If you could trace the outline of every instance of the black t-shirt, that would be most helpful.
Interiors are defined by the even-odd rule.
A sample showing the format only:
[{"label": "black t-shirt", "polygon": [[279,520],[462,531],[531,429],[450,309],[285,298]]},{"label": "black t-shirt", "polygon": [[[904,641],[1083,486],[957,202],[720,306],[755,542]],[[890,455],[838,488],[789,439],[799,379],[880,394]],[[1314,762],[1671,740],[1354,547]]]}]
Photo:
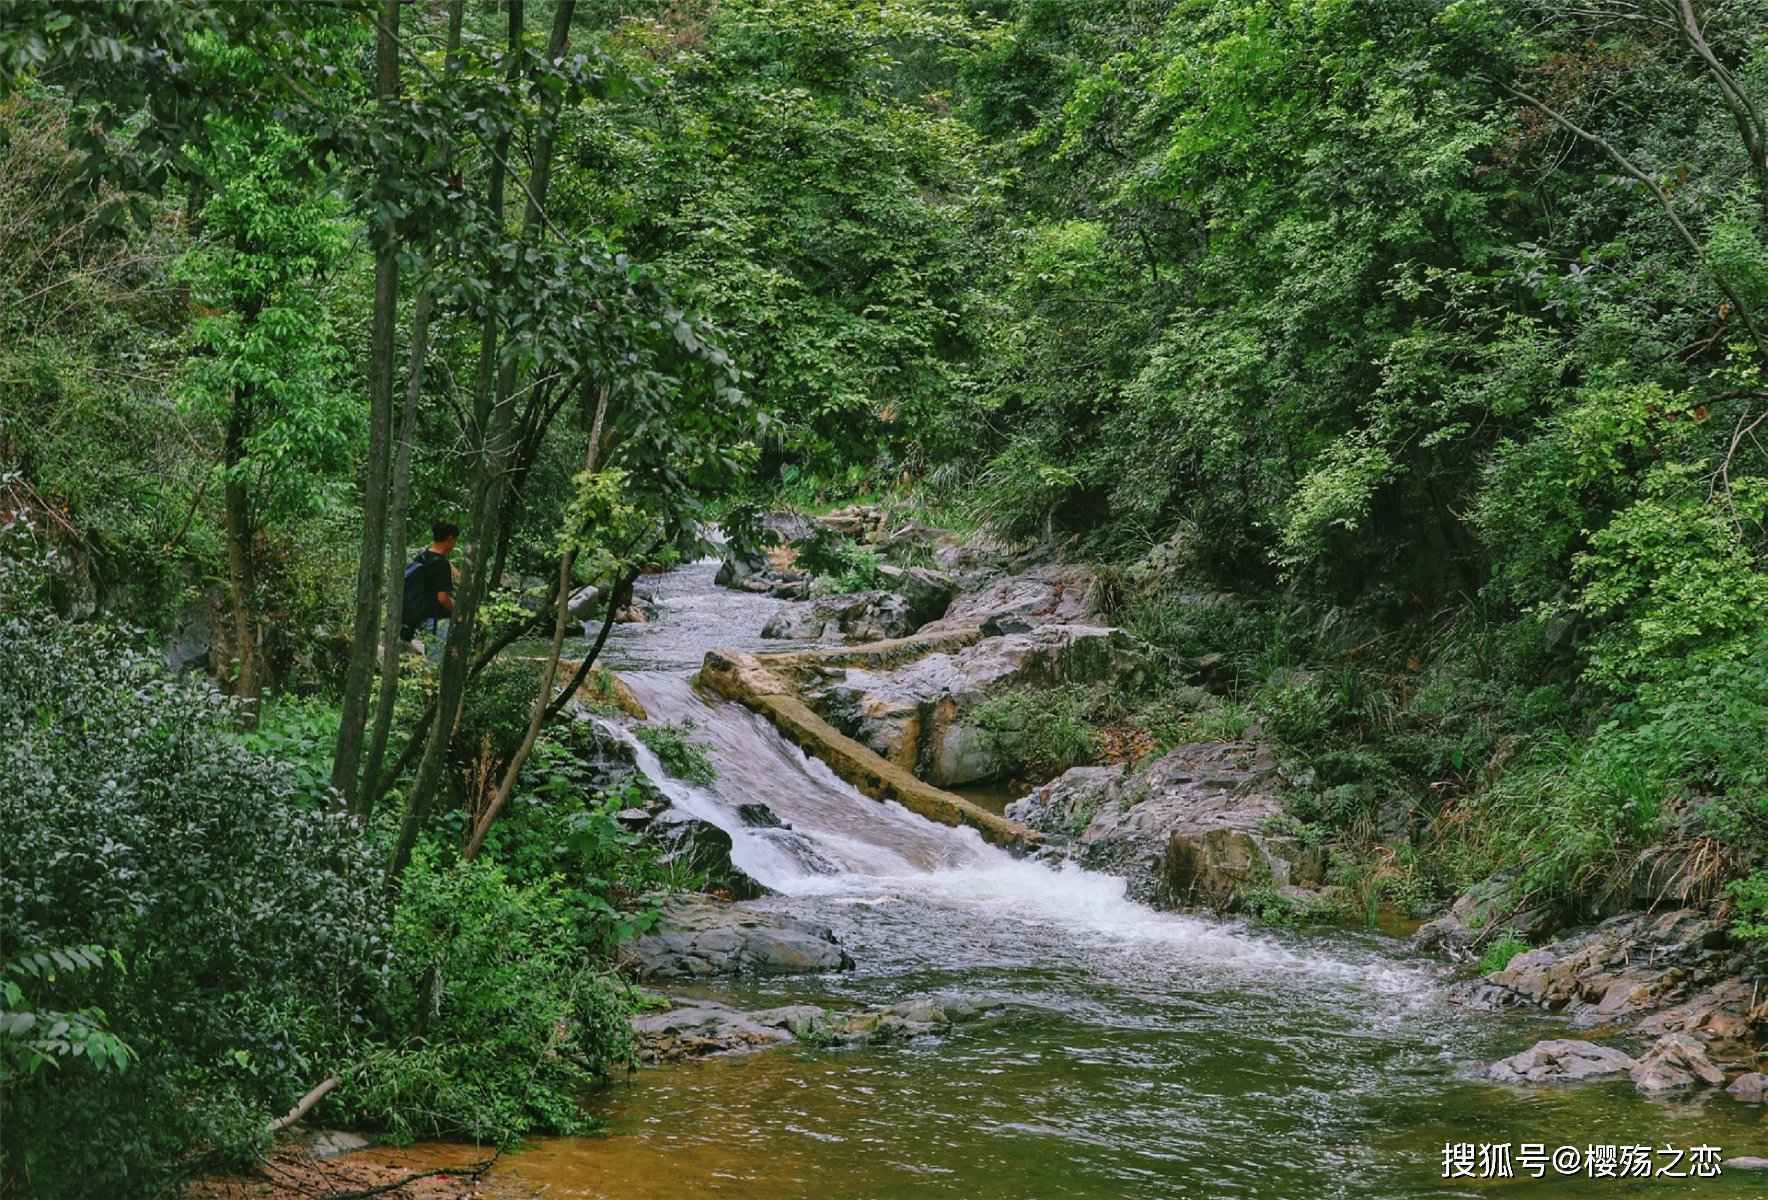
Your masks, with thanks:
[{"label": "black t-shirt", "polygon": [[452,594],[453,574],[448,558],[425,548],[413,561],[407,572],[404,583],[403,624],[408,633],[432,618],[446,616],[437,601],[437,593]]}]

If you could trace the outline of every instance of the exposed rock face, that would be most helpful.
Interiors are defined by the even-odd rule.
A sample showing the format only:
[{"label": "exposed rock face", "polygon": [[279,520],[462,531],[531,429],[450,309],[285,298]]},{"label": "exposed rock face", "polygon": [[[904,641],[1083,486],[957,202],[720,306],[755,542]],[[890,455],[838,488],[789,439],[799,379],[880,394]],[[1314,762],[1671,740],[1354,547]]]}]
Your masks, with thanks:
[{"label": "exposed rock face", "polygon": [[882,591],[869,591],[822,598],[806,607],[782,613],[768,622],[761,632],[762,638],[813,641],[836,635],[855,642],[876,641],[906,636],[916,629],[908,603],[902,596]]},{"label": "exposed rock face", "polygon": [[178,674],[193,669],[209,671],[219,666],[215,653],[218,629],[224,625],[224,597],[219,588],[210,588],[180,608],[172,633],[167,638],[164,654],[167,667]]},{"label": "exposed rock face", "polygon": [[660,860],[663,864],[682,867],[705,875],[708,889],[739,900],[759,898],[770,891],[731,861],[733,842],[730,835],[715,825],[675,808],[669,808],[657,815],[644,828],[644,835],[665,850]]},{"label": "exposed rock face", "polygon": [[943,616],[925,627],[927,633],[943,632],[1007,617],[1023,618],[1029,625],[1084,625],[1097,614],[1096,578],[1089,570],[1077,566],[1056,564],[1037,567],[1027,572],[991,582],[979,590],[959,595],[950,604]]},{"label": "exposed rock face", "polygon": [[1568,1083],[1626,1075],[1640,1065],[1635,1060],[1619,1050],[1582,1040],[1547,1040],[1515,1055],[1491,1064],[1487,1069],[1487,1076],[1499,1082],[1547,1084]]},{"label": "exposed rock face", "polygon": [[1278,782],[1275,762],[1261,745],[1242,743],[1198,743],[1177,747],[1142,771],[1129,775],[1111,767],[1077,767],[1009,808],[1009,814],[1047,833],[1072,836],[1071,852],[1084,866],[1128,877],[1132,897],[1161,906],[1204,905],[1225,909],[1249,886],[1268,885],[1278,889],[1315,887],[1323,880],[1325,852],[1266,830],[1284,809],[1274,790]]},{"label": "exposed rock face", "polygon": [[1486,984],[1525,1003],[1565,1013],[1578,1025],[1586,1026],[1636,1020],[1659,1010],[1669,1010],[1646,1033],[1707,1031],[1711,1036],[1743,1035],[1748,1027],[1746,1013],[1730,1009],[1737,997],[1724,984],[1743,967],[1738,953],[1729,947],[1722,922],[1698,911],[1686,909],[1665,913],[1620,915],[1584,932],[1516,956],[1505,969],[1488,976]]},{"label": "exposed rock face", "polygon": [[716,1002],[697,1001],[665,1013],[636,1017],[632,1023],[641,1059],[652,1064],[685,1058],[759,1050],[797,1040],[821,1046],[858,1046],[948,1034],[957,1025],[975,1020],[995,1010],[966,999],[943,998],[911,1000],[857,1012],[842,1012],[804,1003],[746,1013]]},{"label": "exposed rock face", "polygon": [[768,913],[702,896],[674,896],[664,902],[657,925],[622,948],[622,961],[641,980],[691,979],[734,974],[778,975],[852,969],[853,963],[830,929],[788,916]]},{"label": "exposed rock face", "polygon": [[1455,958],[1473,957],[1484,938],[1513,931],[1526,938],[1534,937],[1551,926],[1554,914],[1546,905],[1528,902],[1520,876],[1513,874],[1495,876],[1475,885],[1456,899],[1447,913],[1421,926],[1413,936],[1413,946],[1421,950],[1441,952]]},{"label": "exposed rock face", "polygon": [[934,653],[890,670],[849,669],[804,689],[805,701],[831,724],[897,766],[939,786],[952,786],[997,777],[1007,768],[990,736],[967,720],[972,710],[989,696],[1010,688],[1116,677],[1139,667],[1139,647],[1123,630],[1083,625],[1045,625],[1027,632],[988,638],[949,652]]},{"label": "exposed rock face", "polygon": [[1722,1086],[1725,1081],[1725,1073],[1713,1064],[1701,1042],[1685,1034],[1666,1034],[1657,1041],[1629,1073],[1639,1090],[1649,1093],[1681,1089],[1697,1085]]}]

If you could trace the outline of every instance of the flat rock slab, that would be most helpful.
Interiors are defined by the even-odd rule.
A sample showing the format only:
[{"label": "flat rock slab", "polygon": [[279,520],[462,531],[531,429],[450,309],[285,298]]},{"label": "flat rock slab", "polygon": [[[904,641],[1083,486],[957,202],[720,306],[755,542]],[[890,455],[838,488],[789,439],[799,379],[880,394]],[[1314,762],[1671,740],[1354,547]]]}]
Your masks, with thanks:
[{"label": "flat rock slab", "polygon": [[1639,1065],[1633,1058],[1618,1050],[1587,1041],[1558,1039],[1543,1041],[1524,1051],[1491,1064],[1486,1072],[1490,1079],[1506,1083],[1557,1084],[1616,1077],[1630,1074]]},{"label": "flat rock slab", "polygon": [[947,1034],[957,1025],[979,1019],[999,1009],[964,998],[926,998],[857,1011],[833,1010],[810,1004],[795,1004],[747,1013],[715,1001],[693,1000],[669,1011],[636,1017],[632,1024],[641,1060],[654,1064],[715,1055],[748,1053],[798,1041],[817,1047],[844,1048],[891,1043]]},{"label": "flat rock slab", "polygon": [[781,914],[765,912],[703,896],[677,896],[664,901],[657,925],[622,948],[622,962],[641,980],[695,979],[742,974],[775,975],[850,970],[854,963],[828,927]]}]

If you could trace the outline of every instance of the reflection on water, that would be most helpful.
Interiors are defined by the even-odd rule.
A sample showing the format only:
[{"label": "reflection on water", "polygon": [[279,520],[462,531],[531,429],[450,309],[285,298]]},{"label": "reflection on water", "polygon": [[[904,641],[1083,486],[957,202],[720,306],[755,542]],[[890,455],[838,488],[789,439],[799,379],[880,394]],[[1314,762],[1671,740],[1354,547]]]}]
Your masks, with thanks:
[{"label": "reflection on water", "polygon": [[[605,1136],[545,1141],[499,1163],[493,1191],[554,1197],[663,1198],[1159,1197],[1312,1200],[1317,1197],[1763,1196],[1761,1176],[1674,1180],[1442,1181],[1443,1143],[1721,1145],[1729,1156],[1768,1149],[1759,1112],[1716,1095],[1649,1103],[1626,1083],[1543,1092],[1501,1088],[1474,1080],[1466,1067],[1566,1031],[1550,1018],[1453,1013],[1441,1000],[1442,969],[1379,934],[1276,935],[1222,920],[1153,912],[1127,900],[1120,880],[1017,861],[976,838],[859,795],[739,706],[707,703],[686,682],[710,646],[768,647],[756,633],[784,602],[711,588],[712,565],[700,564],[651,582],[661,614],[653,625],[621,627],[609,655],[657,718],[695,721],[720,773],[710,789],[663,781],[677,803],[731,831],[739,864],[781,893],[760,903],[833,925],[860,966],[849,975],[733,985],[703,992],[744,1006],[803,1001],[838,1007],[892,1002],[916,995],[961,994],[1007,1005],[1004,1016],[922,1044],[842,1052],[795,1048],[644,1072],[591,1098]],[[792,828],[788,831],[746,829],[732,809],[759,799]]]}]

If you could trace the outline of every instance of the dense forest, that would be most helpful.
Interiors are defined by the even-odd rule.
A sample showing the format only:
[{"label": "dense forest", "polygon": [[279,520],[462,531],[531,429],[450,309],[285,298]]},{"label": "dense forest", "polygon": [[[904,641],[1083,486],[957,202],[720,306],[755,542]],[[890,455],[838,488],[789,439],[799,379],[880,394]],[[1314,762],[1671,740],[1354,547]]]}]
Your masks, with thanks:
[{"label": "dense forest", "polygon": [[[619,824],[630,793],[577,784],[574,704],[643,579],[711,555],[767,550],[764,515],[861,505],[988,545],[1089,566],[1099,608],[1144,649],[1136,675],[1001,691],[982,712],[1025,782],[1203,740],[1261,739],[1284,762],[1285,835],[1333,851],[1332,912],[1254,888],[1232,906],[1273,923],[1424,917],[1493,878],[1561,925],[1621,911],[1654,872],[1752,952],[1768,939],[1768,4],[1757,0],[381,0],[11,0],[0,9],[0,1130],[0,1193],[23,1196],[156,1195],[260,1157],[303,1096],[334,1125],[497,1143],[588,1127],[576,1098],[633,1063],[629,1015],[648,1000],[614,965],[663,892],[703,886]],[[405,570],[438,521],[460,526],[450,620],[412,655]],[[858,539],[799,555],[820,595],[878,587],[882,557]],[[646,743],[691,778],[698,746],[663,726]],[[1491,971],[1547,925],[1481,944]]]}]

